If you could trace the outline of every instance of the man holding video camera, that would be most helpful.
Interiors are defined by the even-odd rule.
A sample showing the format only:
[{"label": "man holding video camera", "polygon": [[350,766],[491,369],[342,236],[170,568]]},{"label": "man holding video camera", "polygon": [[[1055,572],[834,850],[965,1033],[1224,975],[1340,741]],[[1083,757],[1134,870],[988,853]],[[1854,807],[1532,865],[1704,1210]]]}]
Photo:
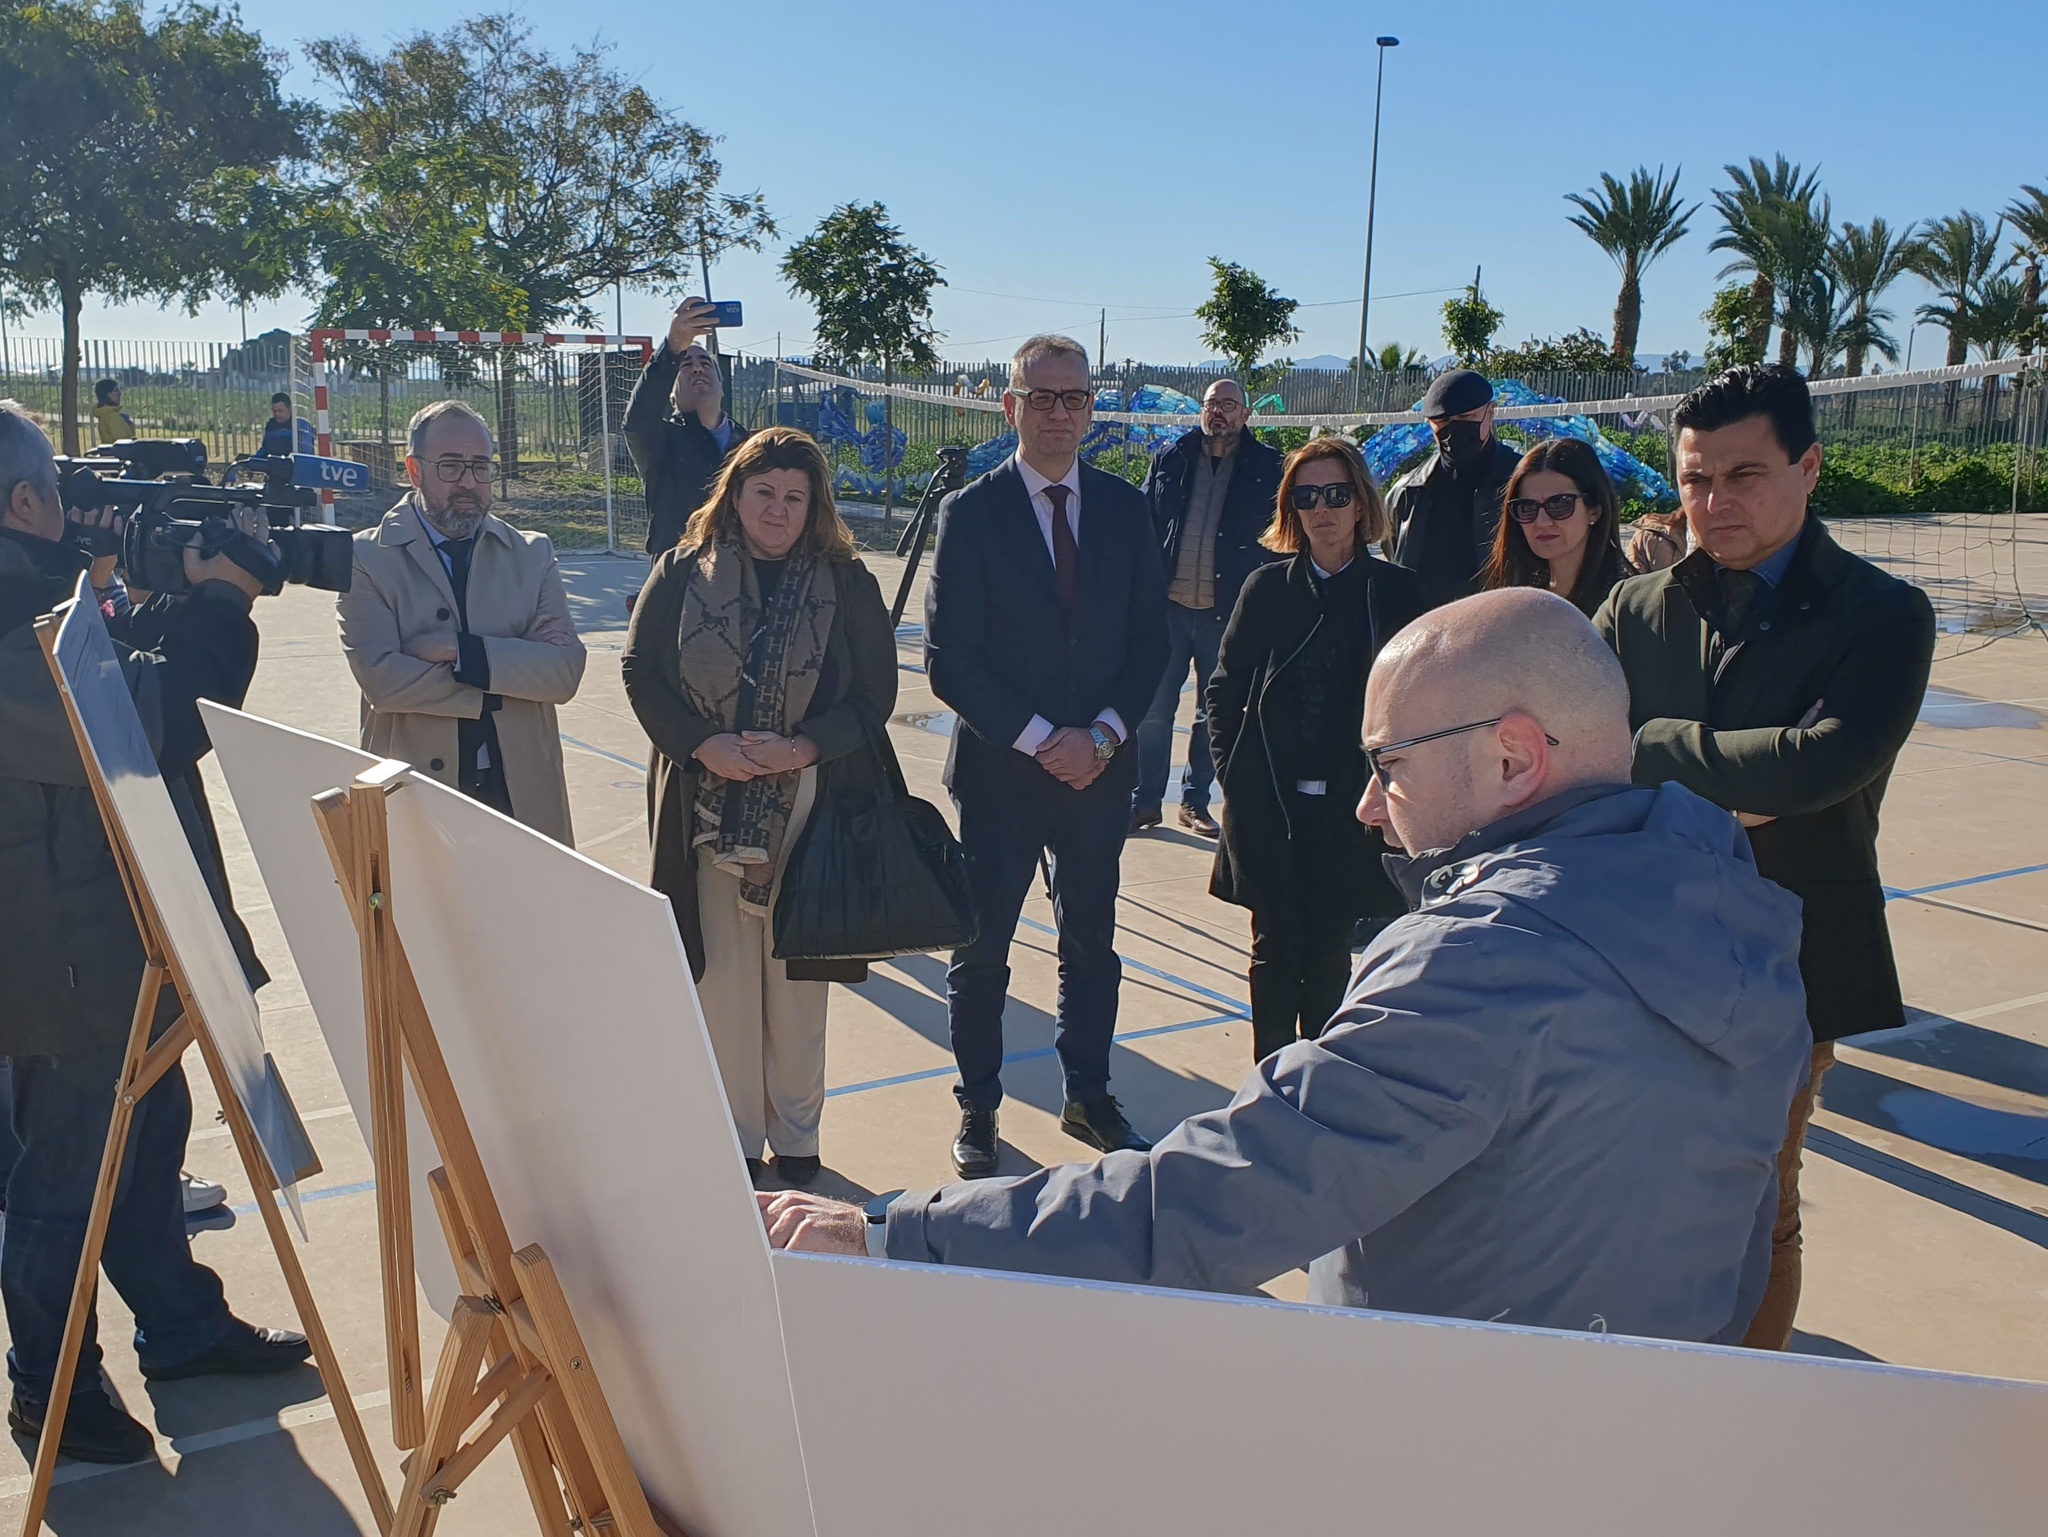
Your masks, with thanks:
[{"label": "man holding video camera", "polygon": [[[13,1129],[22,1147],[8,1183],[0,1282],[11,1339],[9,1427],[33,1440],[43,1422],[145,955],[65,711],[33,630],[33,620],[70,596],[82,572],[104,587],[117,557],[88,555],[66,520],[52,447],[35,420],[12,402],[0,402],[0,1052],[11,1068]],[[228,1311],[218,1276],[191,1257],[178,1181],[192,1110],[183,1070],[173,1067],[137,1106],[122,1182],[112,1206],[101,1265],[137,1319],[135,1343],[144,1376],[153,1380],[290,1370],[308,1358],[301,1335],[247,1326]],[[184,598],[158,607],[160,628],[152,651],[117,643],[123,669],[168,785],[183,780],[208,747],[196,700],[240,704],[254,670],[258,639],[249,611],[264,584],[224,551],[205,557],[194,547],[183,552]],[[60,1450],[75,1459],[118,1464],[152,1456],[152,1434],[111,1401],[99,1383],[99,1344],[89,1321]],[[245,507],[235,517],[240,539],[264,540],[263,514]],[[175,994],[163,992],[155,1028],[166,1029],[179,1012]]]}]

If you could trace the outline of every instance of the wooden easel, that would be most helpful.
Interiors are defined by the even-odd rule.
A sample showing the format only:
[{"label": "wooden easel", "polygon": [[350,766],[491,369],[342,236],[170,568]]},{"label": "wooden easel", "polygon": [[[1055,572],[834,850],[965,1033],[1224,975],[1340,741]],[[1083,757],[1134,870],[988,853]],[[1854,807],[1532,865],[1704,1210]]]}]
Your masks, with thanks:
[{"label": "wooden easel", "polygon": [[[109,844],[144,947],[145,967],[131,1024],[58,1358],[57,1370],[38,1445],[22,1528],[23,1537],[39,1537],[46,1511],[87,1318],[95,1297],[98,1269],[133,1116],[140,1101],[196,1041],[214,1087],[329,1400],[380,1533],[389,1531],[392,1511],[389,1494],[281,1212],[272,1196],[275,1178],[187,980],[162,937],[164,931],[103,778],[76,705],[58,667],[55,648],[66,605],[36,621],[37,634],[64,703]],[[153,1043],[150,1038],[161,990],[168,980],[184,1007],[179,1019]]]},{"label": "wooden easel", "polygon": [[[390,1537],[427,1537],[441,1508],[501,1441],[511,1438],[539,1528],[550,1537],[601,1533],[616,1537],[681,1537],[647,1502],[552,1266],[538,1244],[514,1249],[392,918],[385,797],[405,784],[408,766],[390,760],[312,801],[317,821],[358,934],[362,960],[379,1227],[396,1435],[401,1392],[411,1393],[415,1433]],[[428,1178],[463,1293],[455,1305],[429,1398],[420,1408],[409,1174],[402,1075],[407,1069],[442,1163]]]}]

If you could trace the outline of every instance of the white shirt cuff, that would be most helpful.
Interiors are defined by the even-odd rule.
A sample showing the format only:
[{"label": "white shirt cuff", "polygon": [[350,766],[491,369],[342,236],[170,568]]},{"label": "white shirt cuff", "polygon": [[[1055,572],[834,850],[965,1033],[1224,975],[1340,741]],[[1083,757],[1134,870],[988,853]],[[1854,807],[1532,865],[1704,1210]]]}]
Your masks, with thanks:
[{"label": "white shirt cuff", "polygon": [[1041,716],[1034,715],[1012,745],[1018,751],[1033,757],[1053,733],[1054,727]]},{"label": "white shirt cuff", "polygon": [[1129,735],[1119,714],[1114,708],[1103,710],[1095,719],[1097,723],[1104,725],[1113,733],[1120,745],[1128,741]]}]

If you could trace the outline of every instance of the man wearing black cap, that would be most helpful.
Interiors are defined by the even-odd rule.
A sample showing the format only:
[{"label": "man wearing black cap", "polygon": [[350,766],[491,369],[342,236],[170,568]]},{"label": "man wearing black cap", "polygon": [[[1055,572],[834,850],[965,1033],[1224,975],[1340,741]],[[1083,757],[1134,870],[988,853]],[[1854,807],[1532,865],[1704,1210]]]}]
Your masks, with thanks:
[{"label": "man wearing black cap", "polygon": [[1478,574],[1489,557],[1500,517],[1504,487],[1521,456],[1494,436],[1494,391],[1485,376],[1468,369],[1453,369],[1439,376],[1429,387],[1423,405],[1437,448],[1427,461],[1398,480],[1386,500],[1393,526],[1392,559],[1419,575],[1431,608],[1468,596],[1478,591]]}]

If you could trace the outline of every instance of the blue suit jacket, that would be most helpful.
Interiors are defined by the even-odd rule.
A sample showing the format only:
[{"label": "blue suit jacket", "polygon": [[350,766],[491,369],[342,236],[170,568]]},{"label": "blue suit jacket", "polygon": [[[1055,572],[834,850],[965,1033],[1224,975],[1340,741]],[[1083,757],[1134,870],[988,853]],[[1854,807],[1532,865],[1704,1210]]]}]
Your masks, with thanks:
[{"label": "blue suit jacket", "polygon": [[[1071,623],[1059,605],[1054,565],[1014,457],[949,497],[943,505],[925,610],[925,658],[932,689],[958,716],[945,781],[956,794],[1014,783],[1018,773],[1044,774],[1012,746],[1035,714],[1058,726],[1088,726],[1104,709],[1113,709],[1134,732],[1159,683],[1167,659],[1166,589],[1145,500],[1129,483],[1084,464],[1080,468],[1079,590]],[[1136,753],[1126,749],[1102,777],[1127,789],[1136,781]]]}]

